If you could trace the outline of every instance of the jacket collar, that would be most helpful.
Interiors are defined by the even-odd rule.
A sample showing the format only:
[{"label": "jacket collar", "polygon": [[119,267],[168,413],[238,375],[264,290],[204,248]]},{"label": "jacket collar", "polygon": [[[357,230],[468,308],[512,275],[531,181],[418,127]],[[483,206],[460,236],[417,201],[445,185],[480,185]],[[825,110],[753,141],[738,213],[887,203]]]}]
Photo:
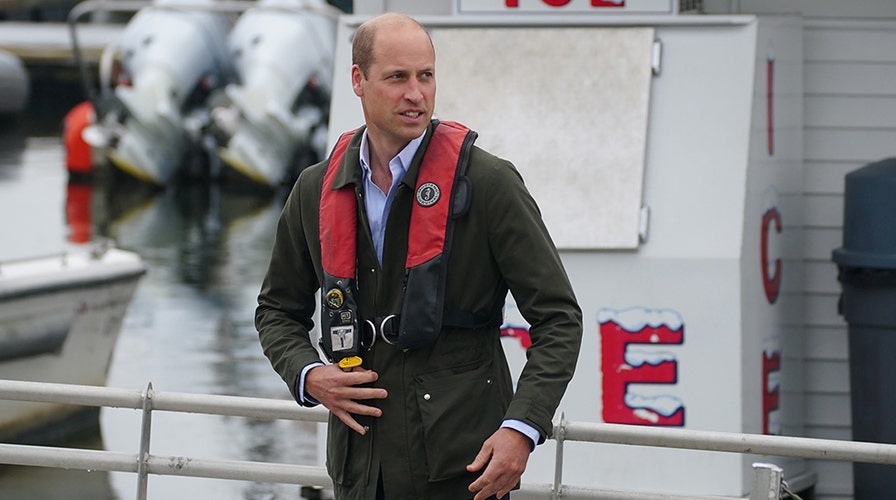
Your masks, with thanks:
[{"label": "jacket collar", "polygon": [[[360,147],[365,126],[362,126],[355,130],[346,150],[341,164],[333,182],[332,189],[340,189],[350,184],[361,186],[363,181],[360,160]],[[427,128],[423,139],[401,183],[412,189],[416,188],[416,180],[420,165],[438,121],[434,119]]]}]

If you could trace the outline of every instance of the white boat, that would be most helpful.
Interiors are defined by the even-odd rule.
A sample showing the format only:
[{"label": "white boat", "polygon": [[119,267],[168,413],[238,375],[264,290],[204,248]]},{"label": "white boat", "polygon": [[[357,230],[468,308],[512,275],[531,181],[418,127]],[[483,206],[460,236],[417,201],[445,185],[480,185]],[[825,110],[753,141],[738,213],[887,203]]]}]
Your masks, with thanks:
[{"label": "white boat", "polygon": [[[325,155],[336,24],[340,11],[321,0],[265,0],[219,6],[212,0],[157,0],[139,10],[126,26],[118,40],[106,48],[100,62],[100,94],[95,100],[96,120],[84,129],[83,141],[100,151],[118,168],[147,183],[165,186],[182,174],[219,176],[222,162],[259,184],[275,187],[288,178],[300,152],[312,151],[312,161]],[[206,172],[190,171],[196,165],[208,167]]]},{"label": "white boat", "polygon": [[[227,13],[213,11],[213,0],[159,0],[139,10],[125,27],[118,42],[107,48],[103,56],[101,83],[104,88],[110,87],[117,104],[101,112],[96,125],[91,128],[91,144],[105,149],[106,156],[119,168],[139,179],[152,184],[165,185],[175,177],[194,149],[202,144],[203,132],[208,123],[207,98],[232,80],[234,72],[226,53],[226,38],[231,26]],[[103,95],[108,102],[111,96]]]},{"label": "white boat", "polygon": [[[228,105],[212,107],[212,118],[227,137],[226,144],[218,149],[218,154],[225,163],[258,184],[275,187],[297,174],[295,170],[326,156],[327,123],[333,72],[332,66],[335,48],[335,29],[339,11],[322,0],[259,0],[258,4],[241,15],[228,37],[229,50],[237,71],[239,82],[226,86]],[[311,157],[303,159],[296,158],[301,152],[312,152]]]},{"label": "white boat", "polygon": [[[0,379],[95,385],[105,385],[108,369],[126,311],[145,268],[141,258],[133,252],[96,245],[59,255],[26,259],[0,263]],[[38,432],[95,410],[70,405],[0,401],[0,439],[15,439]]]},{"label": "white boat", "polygon": [[9,114],[15,114],[21,112],[27,103],[30,90],[29,78],[26,70],[21,60],[15,55],[0,49],[0,90],[0,115]]}]

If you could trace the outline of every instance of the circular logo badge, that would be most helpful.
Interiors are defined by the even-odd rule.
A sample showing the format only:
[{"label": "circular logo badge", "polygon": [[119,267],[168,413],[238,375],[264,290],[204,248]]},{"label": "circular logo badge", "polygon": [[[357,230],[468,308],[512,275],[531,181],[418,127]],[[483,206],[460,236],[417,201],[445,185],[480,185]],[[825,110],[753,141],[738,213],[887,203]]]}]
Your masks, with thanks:
[{"label": "circular logo badge", "polygon": [[426,207],[431,206],[438,202],[440,195],[440,188],[435,183],[427,182],[418,187],[416,194],[416,200],[419,205]]},{"label": "circular logo badge", "polygon": [[342,291],[336,288],[333,288],[327,292],[325,299],[327,306],[332,309],[337,309],[341,308],[344,303],[344,297]]}]

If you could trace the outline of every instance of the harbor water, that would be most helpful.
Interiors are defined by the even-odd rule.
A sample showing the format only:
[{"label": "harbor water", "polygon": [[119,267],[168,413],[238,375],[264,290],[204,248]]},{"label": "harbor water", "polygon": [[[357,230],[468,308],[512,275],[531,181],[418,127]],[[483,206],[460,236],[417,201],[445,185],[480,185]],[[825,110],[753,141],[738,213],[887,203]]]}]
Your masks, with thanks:
[{"label": "harbor water", "polygon": [[[192,183],[154,192],[136,183],[71,183],[65,167],[65,153],[59,129],[53,124],[37,131],[29,124],[2,122],[0,134],[0,260],[58,253],[87,241],[110,238],[120,247],[140,253],[148,268],[128,309],[111,365],[108,386],[142,391],[150,382],[156,391],[164,391],[289,399],[287,389],[262,354],[253,322],[255,300],[271,250],[273,234],[285,192],[262,192],[215,183]],[[320,465],[318,424],[163,412],[153,412],[151,452],[159,455]],[[71,471],[24,467],[0,466],[0,499],[135,499],[137,478],[131,473]],[[299,486],[150,475],[147,496],[152,499],[300,499]],[[75,445],[126,453],[138,452],[141,415],[137,410],[103,408],[97,430],[79,438]]]}]

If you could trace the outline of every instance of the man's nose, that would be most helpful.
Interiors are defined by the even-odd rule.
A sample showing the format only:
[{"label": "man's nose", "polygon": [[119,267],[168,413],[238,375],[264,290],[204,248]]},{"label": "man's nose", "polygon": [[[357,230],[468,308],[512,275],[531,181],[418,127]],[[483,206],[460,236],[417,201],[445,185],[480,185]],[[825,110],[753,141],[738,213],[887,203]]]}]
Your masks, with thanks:
[{"label": "man's nose", "polygon": [[417,102],[423,98],[423,94],[421,90],[421,86],[419,82],[415,79],[410,79],[405,91],[405,98],[413,102]]}]

